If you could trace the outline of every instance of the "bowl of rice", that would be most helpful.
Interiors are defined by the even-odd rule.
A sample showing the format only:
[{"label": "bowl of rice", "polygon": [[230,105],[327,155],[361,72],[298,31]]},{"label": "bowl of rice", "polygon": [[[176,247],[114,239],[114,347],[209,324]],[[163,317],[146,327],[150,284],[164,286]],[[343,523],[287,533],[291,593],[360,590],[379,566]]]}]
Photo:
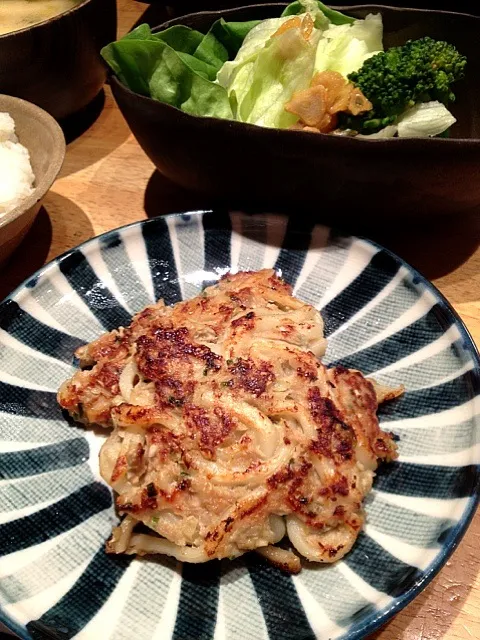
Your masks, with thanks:
[{"label": "bowl of rice", "polygon": [[31,226],[41,206],[42,200],[57,177],[63,163],[66,147],[63,132],[53,117],[37,106],[18,98],[0,94],[0,265],[5,262],[21,241]]}]

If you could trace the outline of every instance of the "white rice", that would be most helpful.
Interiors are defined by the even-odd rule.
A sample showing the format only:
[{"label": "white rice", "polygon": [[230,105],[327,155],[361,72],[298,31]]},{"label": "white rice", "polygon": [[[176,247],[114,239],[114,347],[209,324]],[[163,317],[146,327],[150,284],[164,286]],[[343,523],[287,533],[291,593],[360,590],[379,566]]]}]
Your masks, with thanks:
[{"label": "white rice", "polygon": [[0,218],[21,204],[34,191],[33,186],[35,178],[30,162],[30,158],[28,150],[18,142],[18,138],[15,134],[15,123],[12,117],[7,113],[0,113]]}]

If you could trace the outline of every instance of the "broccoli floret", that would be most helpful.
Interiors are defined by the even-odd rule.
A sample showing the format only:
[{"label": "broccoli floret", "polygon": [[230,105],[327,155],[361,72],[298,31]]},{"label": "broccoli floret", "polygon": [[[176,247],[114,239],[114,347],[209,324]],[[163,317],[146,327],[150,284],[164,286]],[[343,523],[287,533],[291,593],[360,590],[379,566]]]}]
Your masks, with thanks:
[{"label": "broccoli floret", "polygon": [[370,132],[376,131],[391,123],[406,109],[417,103],[436,100],[445,104],[456,99],[450,86],[465,75],[466,58],[460,54],[454,46],[444,41],[437,41],[427,36],[417,40],[410,40],[402,46],[394,47],[379,53],[366,60],[360,70],[349,75],[349,80],[359,87],[372,104],[374,109],[360,116],[348,119],[348,126],[359,131]]}]

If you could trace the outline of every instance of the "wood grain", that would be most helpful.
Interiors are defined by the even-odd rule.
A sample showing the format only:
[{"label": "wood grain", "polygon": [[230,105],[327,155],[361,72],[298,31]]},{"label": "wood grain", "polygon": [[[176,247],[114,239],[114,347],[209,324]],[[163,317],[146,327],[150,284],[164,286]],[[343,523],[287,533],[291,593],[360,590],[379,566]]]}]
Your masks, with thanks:
[{"label": "wood grain", "polygon": [[[93,124],[80,136],[70,142],[61,176],[48,194],[42,211],[28,236],[0,277],[0,298],[5,295],[33,271],[49,260],[91,237],[119,226],[155,215],[209,205],[205,200],[178,188],[159,175],[131,135],[111,96],[110,90],[106,86],[104,108]],[[410,222],[402,227],[392,225],[390,230],[378,230],[373,234],[376,239],[393,250],[431,279],[453,305],[476,341],[480,344],[480,212],[458,218],[426,223]],[[372,636],[375,640],[470,640],[480,638],[480,515],[477,514],[465,537],[450,560],[426,590],[380,631]],[[119,33],[123,34],[138,20],[147,6],[131,0],[119,0]],[[99,101],[93,109],[92,115],[103,106]]]}]

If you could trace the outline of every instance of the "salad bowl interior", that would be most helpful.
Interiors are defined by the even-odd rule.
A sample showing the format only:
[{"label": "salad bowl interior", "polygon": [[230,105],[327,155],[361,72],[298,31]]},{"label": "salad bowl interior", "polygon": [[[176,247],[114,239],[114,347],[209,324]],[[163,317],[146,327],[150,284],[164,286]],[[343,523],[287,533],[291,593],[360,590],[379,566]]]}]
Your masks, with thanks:
[{"label": "salad bowl interior", "polygon": [[[402,217],[459,213],[480,206],[480,183],[478,179],[480,160],[480,88],[476,80],[480,73],[480,61],[476,52],[480,19],[471,15],[429,10],[403,9],[378,5],[335,7],[344,13],[361,19],[372,13],[380,13],[384,22],[384,49],[426,36],[451,43],[468,59],[466,77],[455,86],[456,100],[449,108],[457,119],[447,138],[362,139],[266,128],[233,121],[187,114],[171,106],[133,92],[113,75],[112,82],[113,93],[134,135],[161,173],[181,186],[208,194],[214,202],[225,202],[233,206],[260,206],[286,210],[311,210],[311,205],[318,195],[313,188],[322,190],[319,214],[325,221],[338,223],[338,218],[358,218],[359,207],[365,220],[384,221],[386,210]],[[286,4],[262,4],[218,11],[205,11],[179,17],[152,28],[155,33],[180,24],[204,33],[221,17],[228,21],[261,20],[280,16]]]},{"label": "salad bowl interior", "polygon": [[[441,11],[408,9],[404,9],[380,5],[365,4],[356,6],[347,5],[335,7],[339,11],[355,18],[363,19],[369,14],[381,13],[384,27],[384,49],[401,45],[410,39],[416,39],[428,36],[435,39],[447,41],[455,46],[468,60],[468,70],[465,77],[457,86],[457,99],[451,109],[457,119],[451,130],[451,139],[480,139],[480,91],[476,80],[480,74],[480,62],[477,51],[477,39],[480,20],[470,16]],[[153,31],[158,32],[177,24],[181,24],[205,33],[219,17],[234,21],[260,20],[278,17],[286,5],[282,3],[274,4],[268,3],[212,12],[205,11],[175,18],[157,26],[153,25]]]}]

